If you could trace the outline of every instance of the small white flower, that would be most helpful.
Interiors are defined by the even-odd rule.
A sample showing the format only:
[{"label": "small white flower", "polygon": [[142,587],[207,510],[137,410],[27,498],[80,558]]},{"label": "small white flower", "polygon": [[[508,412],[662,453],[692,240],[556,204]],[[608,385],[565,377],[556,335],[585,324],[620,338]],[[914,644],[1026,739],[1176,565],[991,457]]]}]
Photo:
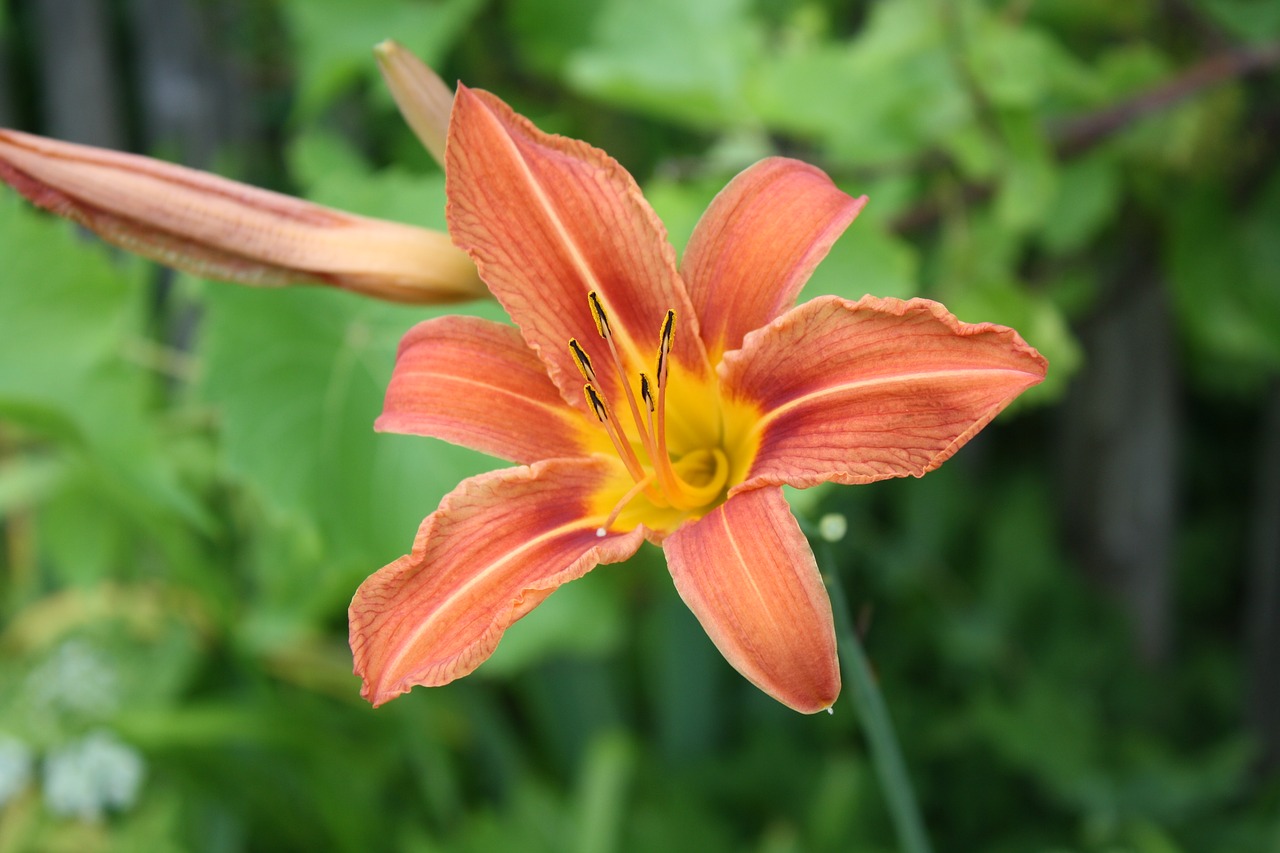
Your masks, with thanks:
[{"label": "small white flower", "polygon": [[829,513],[822,516],[818,524],[818,531],[821,538],[827,542],[834,543],[841,541],[847,533],[848,523],[846,517],[839,513]]},{"label": "small white flower", "polygon": [[145,768],[141,755],[131,747],[121,742],[111,732],[99,731],[47,755],[44,764],[43,795],[49,810],[61,816],[76,817],[87,821],[100,819],[107,810],[123,810],[133,806],[143,779]]},{"label": "small white flower", "polygon": [[9,735],[0,735],[0,808],[27,787],[31,779],[34,760],[31,750],[25,743]]},{"label": "small white flower", "polygon": [[118,705],[119,693],[116,672],[111,659],[81,639],[72,639],[62,644],[55,652],[27,677],[27,689],[36,707],[83,714],[90,717],[101,718],[113,712]]}]

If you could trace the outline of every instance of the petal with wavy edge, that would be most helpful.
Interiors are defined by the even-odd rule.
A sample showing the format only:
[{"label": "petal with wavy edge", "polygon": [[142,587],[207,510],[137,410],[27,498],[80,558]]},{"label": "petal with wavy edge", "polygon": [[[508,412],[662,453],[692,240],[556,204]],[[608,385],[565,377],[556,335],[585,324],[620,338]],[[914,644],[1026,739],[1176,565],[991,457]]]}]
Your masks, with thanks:
[{"label": "petal with wavy edge", "polygon": [[826,482],[857,484],[910,475],[918,477],[942,464],[1019,394],[1043,380],[1048,362],[1011,329],[989,323],[963,324],[938,303],[922,299],[905,300],[865,297],[857,302],[823,296],[798,307],[745,338],[742,349],[727,354],[719,372],[731,396],[751,401],[762,413],[754,428],[761,439],[757,455],[740,490],[781,483],[803,488]]},{"label": "petal with wavy edge", "polygon": [[261,286],[314,282],[334,285],[386,300],[427,304],[480,298],[487,294],[472,263],[443,233],[347,213],[154,159],[0,129],[0,177],[37,205],[83,225],[111,243],[164,264],[202,276]]},{"label": "petal with wavy edge", "polygon": [[[469,252],[481,275],[543,361],[568,402],[586,411],[580,376],[566,345],[575,336],[594,356],[602,350],[586,295],[594,290],[601,296],[630,373],[653,369],[664,313],[673,308],[678,318],[673,359],[698,376],[710,376],[696,320],[663,227],[630,175],[607,154],[582,142],[543,133],[492,94],[458,86],[446,149],[449,230],[458,246]],[[596,364],[605,394],[617,398],[617,378]]]},{"label": "petal with wavy edge", "polygon": [[667,537],[664,549],[677,590],[728,662],[751,682],[788,707],[807,714],[830,708],[841,690],[831,605],[811,550],[779,488],[764,488],[740,493],[704,517]]},{"label": "petal with wavy edge", "polygon": [[759,162],[740,173],[718,195],[701,218],[686,249],[681,268],[693,302],[712,363],[716,363],[723,352],[740,347],[744,334],[763,326],[790,308],[813,270],[868,201],[865,195],[855,199],[838,189],[821,169],[792,159],[773,157]]},{"label": "petal with wavy edge", "polygon": [[376,707],[417,685],[438,686],[469,673],[491,655],[504,631],[564,582],[580,577],[596,565],[623,561],[635,552],[643,538],[643,527],[624,534],[597,537],[602,518],[587,515],[591,495],[613,477],[627,477],[619,464],[586,459],[549,461],[473,477],[460,484],[422,524],[411,553],[376,572],[357,591],[349,609],[350,639],[357,674],[364,680],[362,695]]},{"label": "petal with wavy edge", "polygon": [[530,463],[547,458],[584,456],[588,453],[582,413],[567,406],[546,374],[543,364],[534,356],[514,327],[475,317],[452,315],[421,322],[403,337],[382,412],[375,424],[376,430],[435,437],[519,463]]}]

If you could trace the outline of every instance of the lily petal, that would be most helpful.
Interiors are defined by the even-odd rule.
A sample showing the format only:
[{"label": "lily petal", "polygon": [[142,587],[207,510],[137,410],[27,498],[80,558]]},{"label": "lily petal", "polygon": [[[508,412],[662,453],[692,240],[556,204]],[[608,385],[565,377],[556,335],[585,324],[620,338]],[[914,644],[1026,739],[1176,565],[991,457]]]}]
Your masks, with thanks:
[{"label": "lily petal", "polygon": [[781,483],[803,488],[827,481],[855,485],[905,475],[921,476],[941,465],[1020,393],[1043,380],[1048,362],[1011,329],[989,323],[963,324],[938,303],[922,299],[905,300],[865,297],[855,303],[838,297],[820,297],[790,311],[765,328],[747,335],[742,349],[727,354],[719,371],[732,396],[754,402],[762,413],[755,427],[760,440],[758,454],[740,490]]},{"label": "lily petal", "polygon": [[587,456],[586,442],[581,440],[583,415],[568,406],[548,378],[543,364],[532,354],[515,327],[475,317],[451,315],[419,323],[403,337],[381,415],[375,423],[376,430],[435,437],[519,463],[531,463],[545,458]]},{"label": "lily petal", "polygon": [[596,565],[623,561],[638,549],[644,529],[598,538],[596,530],[604,518],[588,516],[589,497],[611,477],[626,476],[615,462],[584,460],[550,460],[533,466],[501,470],[466,480],[421,525],[412,552],[373,574],[357,591],[349,609],[350,637],[356,672],[364,681],[362,696],[377,706],[417,685],[438,686],[469,673],[491,655],[504,631],[563,583],[581,576]]},{"label": "lily petal", "polygon": [[867,203],[866,195],[855,199],[838,189],[821,169],[796,160],[778,157],[764,159],[740,173],[719,193],[698,223],[685,252],[681,269],[695,307],[712,364],[717,363],[722,353],[739,347],[746,332],[762,327],[793,306],[799,291],[838,238]]},{"label": "lily petal", "polygon": [[667,537],[664,549],[677,590],[728,662],[752,683],[787,706],[807,714],[830,708],[839,694],[840,682],[831,605],[811,550],[779,488],[764,488],[740,493],[698,521]]},{"label": "lily petal", "polygon": [[91,229],[107,241],[157,261],[202,276],[261,286],[276,286],[306,281],[335,285],[386,300],[414,303],[443,303],[483,297],[486,292],[472,264],[443,233],[350,214],[150,158],[54,140],[0,128],[0,177],[36,204]]},{"label": "lily petal", "polygon": [[409,51],[393,40],[387,40],[375,46],[374,53],[384,78],[402,114],[415,134],[438,163],[444,166],[444,152],[453,97],[453,93],[438,75]]},{"label": "lily petal", "polygon": [[[585,411],[580,375],[567,347],[568,340],[595,329],[586,294],[596,290],[610,315],[611,326],[624,354],[644,370],[656,359],[662,320],[669,308],[679,316],[673,358],[701,377],[710,373],[694,313],[662,225],[627,172],[607,154],[580,141],[543,133],[493,95],[458,85],[446,151],[449,230],[458,246],[469,252],[494,295],[502,303],[569,402]],[[608,371],[599,371],[606,396],[615,392],[617,379]]]}]

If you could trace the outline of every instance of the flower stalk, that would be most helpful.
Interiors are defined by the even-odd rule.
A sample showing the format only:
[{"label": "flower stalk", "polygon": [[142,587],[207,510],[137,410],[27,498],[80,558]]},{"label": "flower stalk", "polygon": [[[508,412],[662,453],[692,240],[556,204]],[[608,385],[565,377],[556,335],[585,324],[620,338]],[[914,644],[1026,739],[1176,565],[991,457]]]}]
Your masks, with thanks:
[{"label": "flower stalk", "polygon": [[905,853],[932,853],[932,847],[889,712],[850,615],[847,600],[836,564],[830,539],[815,534],[807,523],[804,530],[812,545],[832,601],[837,643],[843,675],[851,693],[854,712],[868,744],[873,765],[901,847]]}]

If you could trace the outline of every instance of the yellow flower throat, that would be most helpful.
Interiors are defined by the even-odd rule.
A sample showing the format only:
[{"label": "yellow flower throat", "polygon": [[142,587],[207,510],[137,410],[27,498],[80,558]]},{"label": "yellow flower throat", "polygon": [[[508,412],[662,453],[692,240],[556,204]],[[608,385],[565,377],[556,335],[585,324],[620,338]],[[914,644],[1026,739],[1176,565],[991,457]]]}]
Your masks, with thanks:
[{"label": "yellow flower throat", "polygon": [[[662,323],[653,380],[644,371],[638,374],[638,399],[628,378],[606,311],[596,291],[590,292],[587,299],[600,337],[606,344],[626,401],[630,423],[605,398],[592,360],[576,338],[568,342],[569,350],[585,381],[584,396],[630,476],[606,487],[596,498],[596,509],[605,519],[596,532],[602,537],[610,529],[631,529],[641,524],[662,535],[724,503],[729,487],[743,480],[757,449],[749,428],[756,414],[752,406],[724,402],[716,379],[677,375],[673,383],[670,358],[674,340],[676,313],[668,309]],[[669,427],[667,417],[669,392],[674,392],[677,416]]]}]

